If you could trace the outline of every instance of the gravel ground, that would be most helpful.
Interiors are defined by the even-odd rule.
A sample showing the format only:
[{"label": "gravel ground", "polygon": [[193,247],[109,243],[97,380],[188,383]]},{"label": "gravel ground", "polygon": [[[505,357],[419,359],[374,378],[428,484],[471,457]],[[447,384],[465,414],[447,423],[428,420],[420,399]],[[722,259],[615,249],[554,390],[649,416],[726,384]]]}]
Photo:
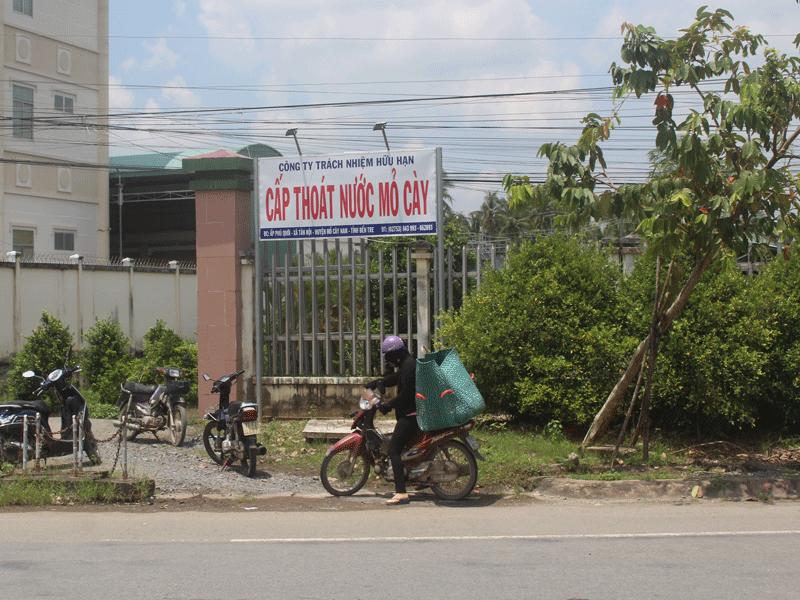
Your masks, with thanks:
[{"label": "gravel ground", "polygon": [[[263,464],[259,464],[253,477],[248,479],[239,465],[223,470],[209,458],[204,448],[202,438],[202,427],[189,425],[183,446],[178,448],[171,445],[168,431],[159,432],[157,441],[152,433],[143,433],[127,443],[128,476],[136,478],[145,476],[154,480],[156,485],[156,494],[160,496],[190,495],[201,494],[239,497],[245,495],[259,496],[296,494],[313,495],[325,493],[318,476],[311,477],[267,472]],[[114,464],[120,440],[118,435],[114,440],[100,443],[100,451],[103,462],[99,469],[110,470]],[[97,439],[106,440],[117,431],[110,420],[93,420],[93,433]],[[120,449],[116,471],[121,472],[122,451]]]}]

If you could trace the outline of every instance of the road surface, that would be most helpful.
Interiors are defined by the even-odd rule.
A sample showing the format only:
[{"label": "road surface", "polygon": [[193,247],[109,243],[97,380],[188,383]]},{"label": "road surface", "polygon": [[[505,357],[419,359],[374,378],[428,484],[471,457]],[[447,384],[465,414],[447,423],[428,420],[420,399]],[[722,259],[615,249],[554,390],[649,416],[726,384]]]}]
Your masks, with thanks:
[{"label": "road surface", "polygon": [[[68,512],[50,509],[0,514],[2,598],[204,599],[369,599],[384,598],[588,600],[714,598],[763,600],[797,598],[800,557],[800,503],[776,503],[699,501],[673,504],[659,503],[566,501],[557,503],[523,502],[516,505],[466,507],[425,503],[360,511],[329,509],[303,512],[271,512],[244,504],[231,512]],[[341,499],[342,507],[359,498]]]}]

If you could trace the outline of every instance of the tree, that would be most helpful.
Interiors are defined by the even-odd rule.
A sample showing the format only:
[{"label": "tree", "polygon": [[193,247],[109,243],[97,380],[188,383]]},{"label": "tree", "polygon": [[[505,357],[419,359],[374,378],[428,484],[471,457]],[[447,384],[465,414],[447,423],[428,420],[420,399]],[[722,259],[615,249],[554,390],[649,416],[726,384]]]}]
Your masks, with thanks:
[{"label": "tree", "polygon": [[[508,175],[503,179],[513,206],[545,206],[550,201],[565,212],[555,222],[572,229],[602,218],[628,218],[640,222],[639,229],[654,250],[669,257],[679,250],[690,251],[694,264],[688,275],[667,299],[668,307],[658,318],[655,326],[635,351],[629,365],[597,415],[583,442],[585,448],[605,432],[652,343],[666,332],[691,295],[699,279],[715,260],[744,254],[749,245],[782,236],[786,240],[797,227],[798,177],[792,173],[793,144],[800,133],[800,58],[783,55],[766,46],[766,40],[743,27],[732,29],[732,14],[721,9],[711,13],[704,6],[697,11],[696,21],[675,40],[661,40],[652,28],[623,24],[624,39],[621,50],[622,65],[611,64],[615,106],[609,118],[593,113],[583,119],[584,127],[577,144],[550,143],[542,146],[538,154],[550,161],[545,183],[533,186],[527,177]],[[647,183],[616,185],[609,175],[602,147],[620,121],[620,111],[627,99],[654,95],[655,116],[652,122],[655,148],[667,158]],[[700,102],[677,124],[673,114],[675,90],[690,90]],[[760,66],[752,69],[745,60],[764,48]]]}]

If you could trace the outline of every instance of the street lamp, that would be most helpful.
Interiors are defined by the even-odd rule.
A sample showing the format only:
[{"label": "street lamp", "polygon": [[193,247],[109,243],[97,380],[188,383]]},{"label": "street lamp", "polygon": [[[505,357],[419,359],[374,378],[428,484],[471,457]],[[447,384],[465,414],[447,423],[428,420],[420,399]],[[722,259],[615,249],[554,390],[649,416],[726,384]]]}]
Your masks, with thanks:
[{"label": "street lamp", "polygon": [[292,128],[287,130],[285,135],[286,137],[291,136],[294,138],[297,147],[298,153],[302,157],[302,153],[300,149],[299,143],[297,139],[297,130],[296,128]]},{"label": "street lamp", "polygon": [[385,131],[386,126],[387,122],[379,122],[374,125],[373,131],[381,131],[383,135],[384,143],[385,141],[386,151],[390,151],[387,137]]}]

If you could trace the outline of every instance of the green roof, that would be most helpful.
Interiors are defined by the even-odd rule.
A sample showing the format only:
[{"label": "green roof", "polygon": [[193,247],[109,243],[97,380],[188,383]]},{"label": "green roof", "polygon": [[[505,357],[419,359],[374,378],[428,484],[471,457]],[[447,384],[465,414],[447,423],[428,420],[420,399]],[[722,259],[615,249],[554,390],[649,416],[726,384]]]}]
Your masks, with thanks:
[{"label": "green roof", "polygon": [[223,149],[244,156],[254,158],[273,157],[282,156],[279,152],[270,146],[263,144],[254,144],[237,148],[225,148],[197,149],[141,154],[114,156],[109,158],[110,167],[118,167],[122,168],[154,170],[171,169],[180,170],[184,159],[211,153]]}]

